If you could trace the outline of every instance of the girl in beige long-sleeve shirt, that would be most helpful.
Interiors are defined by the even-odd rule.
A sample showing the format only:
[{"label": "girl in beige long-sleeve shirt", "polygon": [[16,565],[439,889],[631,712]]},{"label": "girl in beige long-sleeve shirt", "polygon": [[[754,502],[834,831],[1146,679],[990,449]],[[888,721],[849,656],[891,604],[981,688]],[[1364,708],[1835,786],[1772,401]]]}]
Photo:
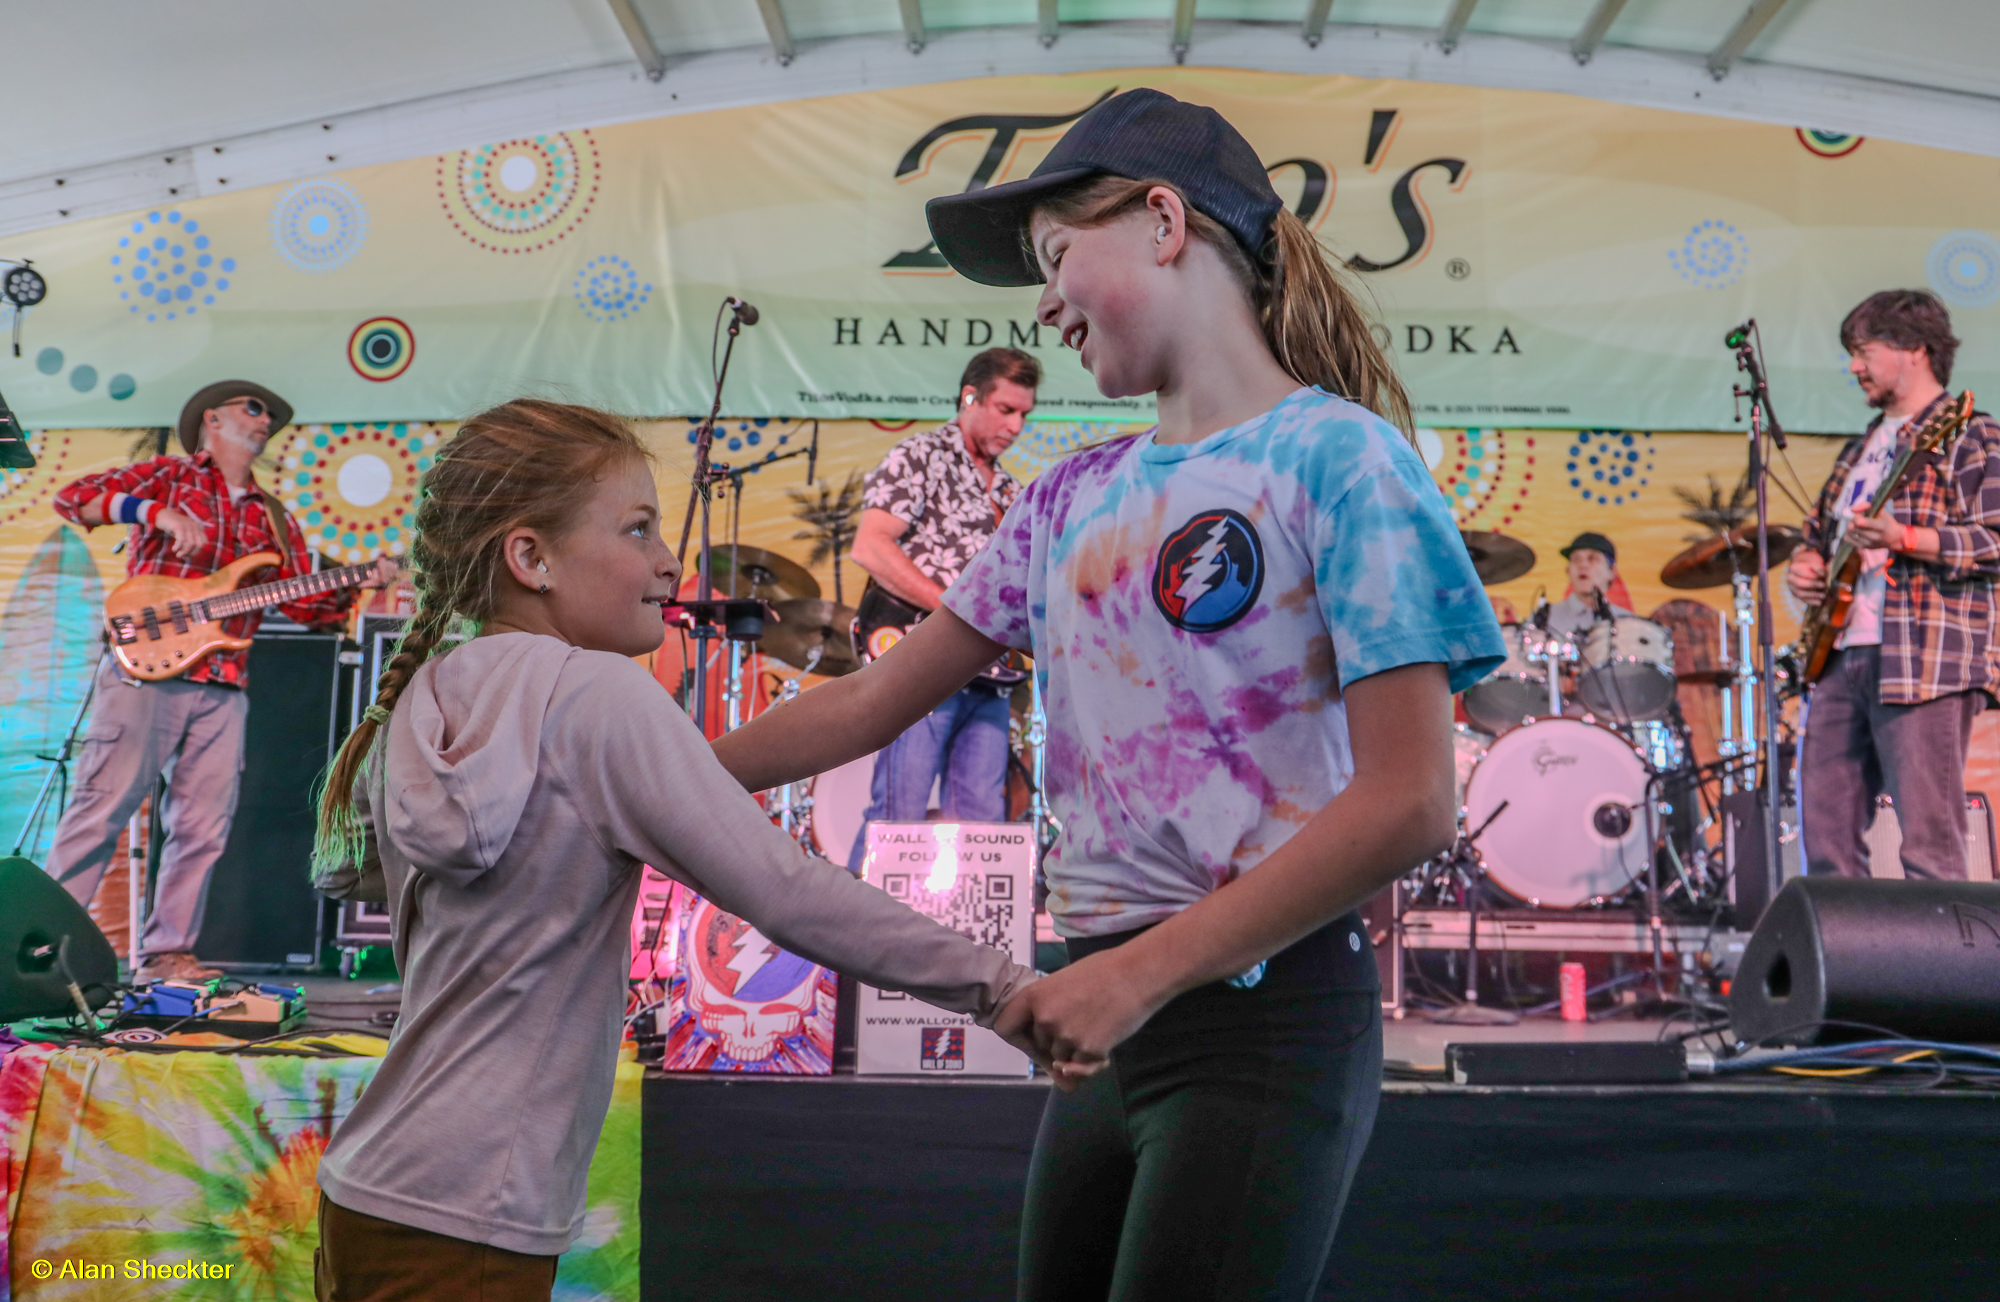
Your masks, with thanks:
[{"label": "girl in beige long-sleeve shirt", "polygon": [[[585,409],[523,399],[474,417],[446,446],[424,481],[413,548],[420,609],[380,682],[377,700],[338,758],[323,801],[319,881],[329,893],[387,899],[404,987],[403,1015],[380,1071],[333,1137],[322,1163],[320,1296],[348,1302],[415,1286],[427,1297],[448,1297],[471,1276],[511,1281],[505,1296],[548,1297],[556,1258],[581,1230],[586,1173],[609,1102],[625,1003],[629,926],[643,863],[650,863],[805,957],[990,1023],[1032,972],[925,919],[824,861],[806,857],[719,766],[694,725],[629,657],[656,649],[681,568],[660,536],[658,502],[644,449],[622,421]],[[478,624],[480,634],[448,655],[434,655],[457,618]]]}]

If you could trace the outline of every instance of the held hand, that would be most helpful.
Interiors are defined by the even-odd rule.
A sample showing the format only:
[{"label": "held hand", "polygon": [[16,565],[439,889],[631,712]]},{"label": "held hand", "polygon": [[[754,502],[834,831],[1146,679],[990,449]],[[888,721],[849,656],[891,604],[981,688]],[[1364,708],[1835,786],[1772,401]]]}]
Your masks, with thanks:
[{"label": "held hand", "polygon": [[1826,584],[1826,562],[1818,553],[1808,548],[1800,550],[1793,555],[1786,573],[1787,584],[1795,598],[1808,606],[1818,604],[1824,596]]},{"label": "held hand", "polygon": [[370,580],[361,585],[364,589],[375,590],[388,587],[395,583],[400,569],[399,563],[392,558],[386,556],[377,558],[375,565],[375,574]]},{"label": "held hand", "polygon": [[1885,512],[1881,515],[1857,517],[1848,525],[1848,536],[1861,546],[1868,548],[1883,548],[1898,552],[1904,550],[1909,528]]},{"label": "held hand", "polygon": [[153,526],[169,534],[173,541],[173,553],[179,558],[185,559],[190,556],[204,543],[205,529],[201,522],[180,510],[166,506],[154,517]]},{"label": "held hand", "polygon": [[1023,1035],[1034,1044],[1037,1058],[1054,1064],[1056,1084],[1067,1089],[1105,1065],[1113,1048],[1138,1030],[1164,1001],[1143,987],[1115,949],[1091,955],[1029,986],[1006,1007],[996,1029]]}]

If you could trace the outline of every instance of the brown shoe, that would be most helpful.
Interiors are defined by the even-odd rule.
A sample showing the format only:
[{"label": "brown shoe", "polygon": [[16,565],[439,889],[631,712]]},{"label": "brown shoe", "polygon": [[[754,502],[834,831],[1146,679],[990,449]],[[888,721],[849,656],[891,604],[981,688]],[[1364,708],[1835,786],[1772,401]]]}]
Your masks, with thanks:
[{"label": "brown shoe", "polygon": [[198,983],[214,980],[225,975],[221,970],[201,965],[190,951],[172,951],[146,957],[135,975],[135,981],[171,980]]}]

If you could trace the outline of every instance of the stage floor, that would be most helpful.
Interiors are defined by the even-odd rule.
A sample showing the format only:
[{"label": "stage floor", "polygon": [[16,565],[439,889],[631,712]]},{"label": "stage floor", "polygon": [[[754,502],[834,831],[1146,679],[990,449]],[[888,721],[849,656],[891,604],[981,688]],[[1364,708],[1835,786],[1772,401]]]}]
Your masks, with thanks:
[{"label": "stage floor", "polygon": [[[1422,1299],[1863,1299],[1991,1295],[1995,1189],[2000,1187],[2000,1096],[1735,1079],[1655,1087],[1474,1087],[1391,1081],[1329,1266],[1322,1298],[1350,1302]],[[1047,1086],[1036,1082],[730,1079],[651,1073],[645,1083],[642,1296],[648,1299],[1011,1299],[1022,1181]],[[1662,1024],[1624,1019],[1581,1025],[1537,1018],[1513,1027],[1441,1027],[1412,1017],[1387,1025],[1387,1057],[1436,1068],[1449,1041],[1654,1039]]]}]

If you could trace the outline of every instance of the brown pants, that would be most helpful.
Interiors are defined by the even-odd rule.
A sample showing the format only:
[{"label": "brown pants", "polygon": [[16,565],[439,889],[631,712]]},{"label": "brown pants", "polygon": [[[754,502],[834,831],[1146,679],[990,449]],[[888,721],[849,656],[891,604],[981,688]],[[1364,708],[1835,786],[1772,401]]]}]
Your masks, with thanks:
[{"label": "brown pants", "polygon": [[552,1294],[558,1257],[519,1253],[423,1230],[339,1207],[322,1193],[318,1213],[320,1244],[314,1255],[315,1291],[318,1302],[548,1302]]}]

